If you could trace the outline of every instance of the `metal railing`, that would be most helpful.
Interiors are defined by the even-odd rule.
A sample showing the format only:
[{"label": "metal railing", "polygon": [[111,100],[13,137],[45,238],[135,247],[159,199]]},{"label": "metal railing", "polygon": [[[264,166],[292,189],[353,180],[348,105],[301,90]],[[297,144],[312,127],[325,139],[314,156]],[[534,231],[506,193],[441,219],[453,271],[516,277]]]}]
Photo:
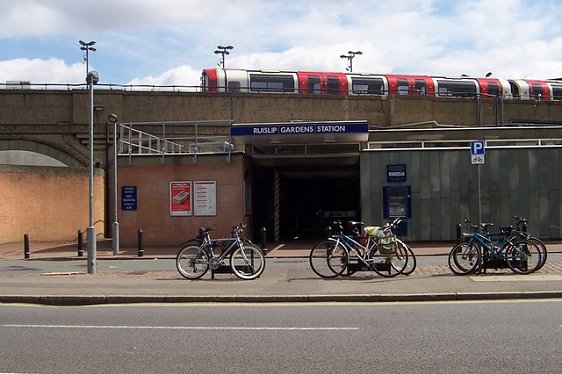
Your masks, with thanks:
[{"label": "metal railing", "polygon": [[[471,140],[435,140],[415,141],[411,140],[399,141],[394,140],[392,141],[369,141],[367,150],[374,151],[389,151],[412,150],[442,150],[465,149],[470,149],[470,144]],[[562,139],[504,139],[486,140],[486,148],[522,148],[553,147],[557,148],[562,147]]]},{"label": "metal railing", "polygon": [[118,156],[128,156],[131,163],[133,157],[144,156],[160,156],[163,163],[166,156],[174,156],[181,155],[192,156],[195,164],[198,155],[205,154],[226,154],[228,162],[235,149],[230,136],[230,130],[231,120],[218,120],[216,121],[186,121],[119,123],[119,137]]},{"label": "metal railing", "polygon": [[[201,92],[202,90],[201,85],[161,85],[139,84],[125,84],[103,83],[98,83],[95,88],[97,90],[110,90],[133,91],[162,91],[167,92],[171,91],[178,92]],[[40,83],[24,81],[0,83],[0,90],[4,89],[9,90],[87,90],[89,86],[85,83]]]}]

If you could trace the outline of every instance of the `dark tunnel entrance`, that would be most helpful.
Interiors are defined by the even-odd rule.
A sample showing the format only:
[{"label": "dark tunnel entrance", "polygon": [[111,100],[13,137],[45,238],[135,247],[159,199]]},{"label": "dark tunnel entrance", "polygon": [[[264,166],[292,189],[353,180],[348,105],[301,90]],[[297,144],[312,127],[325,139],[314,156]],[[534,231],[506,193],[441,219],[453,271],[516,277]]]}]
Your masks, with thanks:
[{"label": "dark tunnel entrance", "polygon": [[360,220],[360,194],[359,171],[358,165],[339,166],[258,167],[254,169],[253,178],[253,224],[255,228],[267,227],[267,242],[275,241],[277,235],[279,241],[302,240],[316,240],[325,236],[327,227],[336,219],[344,220]]}]

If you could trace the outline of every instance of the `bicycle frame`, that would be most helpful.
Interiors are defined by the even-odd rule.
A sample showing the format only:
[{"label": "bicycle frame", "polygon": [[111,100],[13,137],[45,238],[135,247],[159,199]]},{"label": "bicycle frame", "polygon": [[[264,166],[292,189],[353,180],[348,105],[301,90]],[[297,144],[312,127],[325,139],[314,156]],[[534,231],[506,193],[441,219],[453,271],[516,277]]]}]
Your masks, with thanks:
[{"label": "bicycle frame", "polygon": [[346,251],[349,258],[350,253],[354,253],[357,257],[365,266],[369,266],[372,262],[365,258],[370,248],[371,241],[370,237],[367,237],[367,244],[368,245],[364,246],[347,235],[343,233],[342,229],[336,238],[328,238],[328,240],[336,242],[336,246],[341,243]]},{"label": "bicycle frame", "polygon": [[[225,238],[211,239],[208,233],[205,238],[204,244],[207,250],[211,256],[209,261],[221,262],[236,249],[240,248],[244,249],[244,245],[243,241],[239,236],[239,231],[237,227],[234,232],[234,237],[229,238]],[[216,256],[213,249],[222,243],[228,244],[227,248],[221,250],[221,254],[218,256]],[[241,254],[244,260],[248,262],[251,260],[246,256],[245,251],[241,251]]]}]

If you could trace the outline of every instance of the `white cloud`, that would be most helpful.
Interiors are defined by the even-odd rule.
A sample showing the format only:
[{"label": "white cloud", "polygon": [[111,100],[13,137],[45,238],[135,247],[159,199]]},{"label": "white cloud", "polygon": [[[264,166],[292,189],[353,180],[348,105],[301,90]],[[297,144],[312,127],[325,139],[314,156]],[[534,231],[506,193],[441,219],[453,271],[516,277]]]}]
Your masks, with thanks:
[{"label": "white cloud", "polygon": [[46,4],[39,4],[31,1],[20,1],[16,2],[4,2],[0,7],[0,38],[17,37],[32,35],[40,36],[46,34],[56,33],[61,31],[62,20],[56,9],[54,9]]},{"label": "white cloud", "polygon": [[52,58],[46,60],[38,59],[31,59],[21,58],[12,60],[0,61],[0,82],[11,81],[29,81],[37,83],[83,83],[85,75],[85,69],[83,64],[79,63],[71,65],[67,65],[63,60]]},{"label": "white cloud", "polygon": [[141,78],[136,78],[129,82],[130,85],[152,85],[156,86],[177,85],[182,85],[195,86],[199,85],[201,73],[201,70],[195,70],[189,66],[184,65],[166,71],[157,76],[149,76]]},{"label": "white cloud", "polygon": [[[548,78],[560,75],[562,25],[559,21],[562,11],[558,0],[472,0],[468,1],[446,0],[357,1],[315,0],[291,2],[279,0],[233,0],[229,1],[205,0],[80,0],[80,6],[76,6],[77,0],[21,0],[0,2],[0,49],[4,40],[16,41],[21,38],[22,61],[16,58],[1,62],[0,78],[12,79],[16,76],[30,77],[34,80],[78,82],[83,81],[84,65],[63,63],[64,56],[56,48],[64,43],[68,61],[76,61],[76,48],[69,52],[67,39],[93,38],[99,47],[94,60],[103,77],[110,77],[112,83],[177,84],[198,84],[201,68],[215,66],[219,58],[212,52],[217,45],[227,43],[235,48],[227,58],[227,67],[332,71],[344,71],[347,62],[338,57],[350,50],[361,50],[364,54],[353,60],[354,71],[381,73],[399,73],[449,75],[469,74],[478,76],[492,70],[497,77],[523,77]],[[30,49],[27,56],[23,45],[38,43],[51,54],[45,56]],[[48,73],[36,72],[30,64]]]}]

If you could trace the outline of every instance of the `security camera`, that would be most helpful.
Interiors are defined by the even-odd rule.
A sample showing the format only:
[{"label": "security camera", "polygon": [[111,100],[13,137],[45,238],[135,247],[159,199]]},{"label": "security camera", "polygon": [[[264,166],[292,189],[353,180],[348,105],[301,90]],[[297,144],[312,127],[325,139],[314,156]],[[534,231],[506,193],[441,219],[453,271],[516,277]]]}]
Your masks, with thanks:
[{"label": "security camera", "polygon": [[116,114],[112,113],[108,115],[108,121],[114,124],[118,121],[118,116]]}]

